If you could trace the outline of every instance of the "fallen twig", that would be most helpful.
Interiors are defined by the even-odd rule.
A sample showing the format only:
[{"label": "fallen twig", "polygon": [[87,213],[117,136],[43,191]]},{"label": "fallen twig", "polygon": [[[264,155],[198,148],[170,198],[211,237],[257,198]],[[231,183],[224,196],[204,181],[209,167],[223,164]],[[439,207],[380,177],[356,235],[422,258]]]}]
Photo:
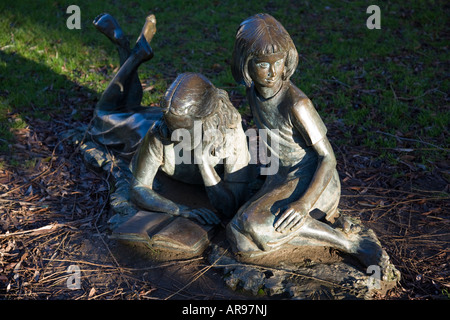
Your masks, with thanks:
[{"label": "fallen twig", "polygon": [[376,133],[378,133],[393,137],[398,139],[406,141],[417,142],[428,145],[440,150],[445,151],[449,151],[449,149],[443,148],[440,147],[430,143],[420,140],[408,138],[401,137],[396,135],[384,132],[377,130]]},{"label": "fallen twig", "polygon": [[8,232],[4,234],[0,234],[0,238],[5,238],[15,236],[19,236],[27,234],[28,235],[40,235],[38,234],[48,233],[56,229],[61,227],[65,227],[65,225],[63,224],[56,223],[35,229],[22,231],[19,231],[11,233]]}]

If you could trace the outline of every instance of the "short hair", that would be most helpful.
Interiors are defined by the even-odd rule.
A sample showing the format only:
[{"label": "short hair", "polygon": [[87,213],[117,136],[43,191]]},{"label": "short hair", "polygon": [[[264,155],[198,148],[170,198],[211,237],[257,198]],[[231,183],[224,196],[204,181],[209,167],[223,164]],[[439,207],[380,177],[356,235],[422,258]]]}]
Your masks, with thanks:
[{"label": "short hair", "polygon": [[232,55],[231,68],[232,74],[235,80],[239,83],[251,87],[252,81],[248,72],[248,64],[250,60],[256,56],[265,55],[282,52],[286,52],[287,56],[285,62],[285,70],[283,76],[283,80],[287,80],[291,77],[298,65],[298,52],[290,36],[283,26],[274,18],[268,14],[261,13],[248,18],[241,23],[236,33],[236,38]]}]

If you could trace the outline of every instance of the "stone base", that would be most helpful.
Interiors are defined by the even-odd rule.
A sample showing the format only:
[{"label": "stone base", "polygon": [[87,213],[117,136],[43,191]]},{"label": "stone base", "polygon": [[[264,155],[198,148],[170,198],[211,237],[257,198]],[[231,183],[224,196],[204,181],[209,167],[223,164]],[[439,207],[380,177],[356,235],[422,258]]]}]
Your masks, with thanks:
[{"label": "stone base", "polygon": [[[234,253],[232,260],[226,259],[224,264],[239,265],[233,270],[226,269],[228,276],[226,281],[232,289],[240,288],[245,291],[259,292],[263,291],[270,295],[279,294],[284,294],[294,298],[305,299],[314,297],[324,299],[328,295],[334,299],[338,298],[369,299],[378,293],[383,295],[389,290],[395,287],[400,280],[400,273],[390,261],[389,257],[373,231],[363,225],[359,219],[349,217],[341,214],[330,226],[346,234],[351,238],[358,237],[364,246],[359,254],[350,254],[319,244],[314,246],[310,240],[296,241],[296,245],[285,244],[279,249],[267,252],[262,251],[245,253]],[[210,262],[217,260],[220,254],[224,255],[224,251],[216,246],[210,258]],[[276,276],[272,280],[272,274]]]},{"label": "stone base", "polygon": [[[309,252],[309,257],[315,256],[317,260],[310,260],[307,255],[301,264],[297,265],[280,263],[277,268],[243,263],[235,259],[233,255],[218,246],[213,245],[207,258],[214,268],[222,269],[224,280],[228,287],[234,290],[254,296],[268,296],[277,298],[306,299],[337,300],[346,299],[372,299],[379,294],[384,295],[389,290],[395,287],[400,279],[400,274],[391,263],[384,267],[384,271],[370,268],[366,270],[348,257],[339,255],[333,250],[326,248],[303,248],[297,251],[297,259],[300,263],[301,257],[300,252]],[[314,255],[315,251],[319,255]]]}]

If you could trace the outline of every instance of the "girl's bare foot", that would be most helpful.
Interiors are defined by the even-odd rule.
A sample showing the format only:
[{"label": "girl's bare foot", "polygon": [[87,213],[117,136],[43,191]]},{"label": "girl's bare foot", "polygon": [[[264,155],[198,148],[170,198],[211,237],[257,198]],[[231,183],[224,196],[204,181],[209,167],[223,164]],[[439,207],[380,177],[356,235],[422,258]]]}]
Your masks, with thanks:
[{"label": "girl's bare foot", "polygon": [[149,45],[151,41],[156,32],[156,20],[155,16],[152,14],[148,16],[147,16],[146,20],[141,32],[140,36],[138,37],[137,42],[141,41],[141,39],[143,36]]},{"label": "girl's bare foot", "polygon": [[151,59],[153,56],[153,51],[151,47],[150,48],[150,43],[152,39],[156,32],[156,17],[152,14],[147,17],[142,30],[136,42],[136,44],[133,50],[133,53],[141,58],[145,61]]},{"label": "girl's bare foot", "polygon": [[94,26],[101,32],[107,36],[114,44],[124,47],[129,48],[129,42],[122,30],[119,24],[113,16],[107,13],[102,13],[95,18],[93,22]]}]

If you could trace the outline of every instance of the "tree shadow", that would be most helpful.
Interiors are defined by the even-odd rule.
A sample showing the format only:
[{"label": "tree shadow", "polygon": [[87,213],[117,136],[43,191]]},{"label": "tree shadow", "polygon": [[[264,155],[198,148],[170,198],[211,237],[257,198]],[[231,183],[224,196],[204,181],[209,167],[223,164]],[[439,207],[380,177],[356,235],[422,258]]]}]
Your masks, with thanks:
[{"label": "tree shadow", "polygon": [[[82,190],[89,196],[103,197],[97,190],[102,179],[89,172],[84,165],[74,165],[80,161],[74,146],[67,143],[66,133],[71,129],[84,127],[92,117],[98,94],[94,91],[68,79],[66,76],[58,74],[45,65],[27,59],[17,54],[0,51],[0,63],[1,67],[0,78],[0,131],[1,135],[0,146],[0,205],[6,214],[2,229],[27,229],[47,222],[54,214],[69,213],[72,219],[90,214],[80,208],[76,209],[76,198],[84,198]],[[33,214],[36,210],[47,213],[48,215]],[[22,218],[17,218],[10,212],[16,212]],[[82,183],[92,178],[93,183]]]},{"label": "tree shadow", "polygon": [[[15,242],[14,254],[7,257],[5,262],[14,264],[20,261],[29,267],[42,270],[38,261],[48,261],[52,254],[56,254],[61,243],[67,239],[74,245],[79,245],[86,235],[94,234],[93,230],[85,230],[82,236],[80,225],[88,222],[91,227],[107,215],[108,189],[107,181],[86,168],[74,145],[68,143],[67,134],[68,130],[85,126],[92,117],[98,93],[71,80],[66,76],[57,73],[44,64],[27,59],[9,49],[0,50],[0,164],[0,234],[4,235],[9,232],[10,236],[0,239],[0,247],[11,239]],[[5,268],[4,273],[7,277],[11,293],[21,293],[22,282],[32,282],[33,275],[24,271],[18,279]],[[50,276],[59,265],[48,266],[48,272],[41,273],[43,277]],[[37,283],[33,290],[40,291]],[[0,294],[3,289],[3,281],[0,285]]]},{"label": "tree shadow", "polygon": [[[0,88],[0,130],[2,137],[0,144],[0,151],[7,152],[9,156],[14,156],[10,146],[18,143],[16,135],[18,129],[24,129],[29,125],[37,131],[37,136],[42,140],[43,144],[50,148],[55,146],[58,139],[47,140],[49,135],[56,135],[66,126],[67,128],[79,126],[81,121],[85,122],[92,117],[92,112],[98,99],[98,93],[71,80],[65,76],[54,72],[46,65],[29,60],[15,53],[8,53],[0,50],[0,80],[2,84]],[[20,151],[24,149],[19,147]]]}]

